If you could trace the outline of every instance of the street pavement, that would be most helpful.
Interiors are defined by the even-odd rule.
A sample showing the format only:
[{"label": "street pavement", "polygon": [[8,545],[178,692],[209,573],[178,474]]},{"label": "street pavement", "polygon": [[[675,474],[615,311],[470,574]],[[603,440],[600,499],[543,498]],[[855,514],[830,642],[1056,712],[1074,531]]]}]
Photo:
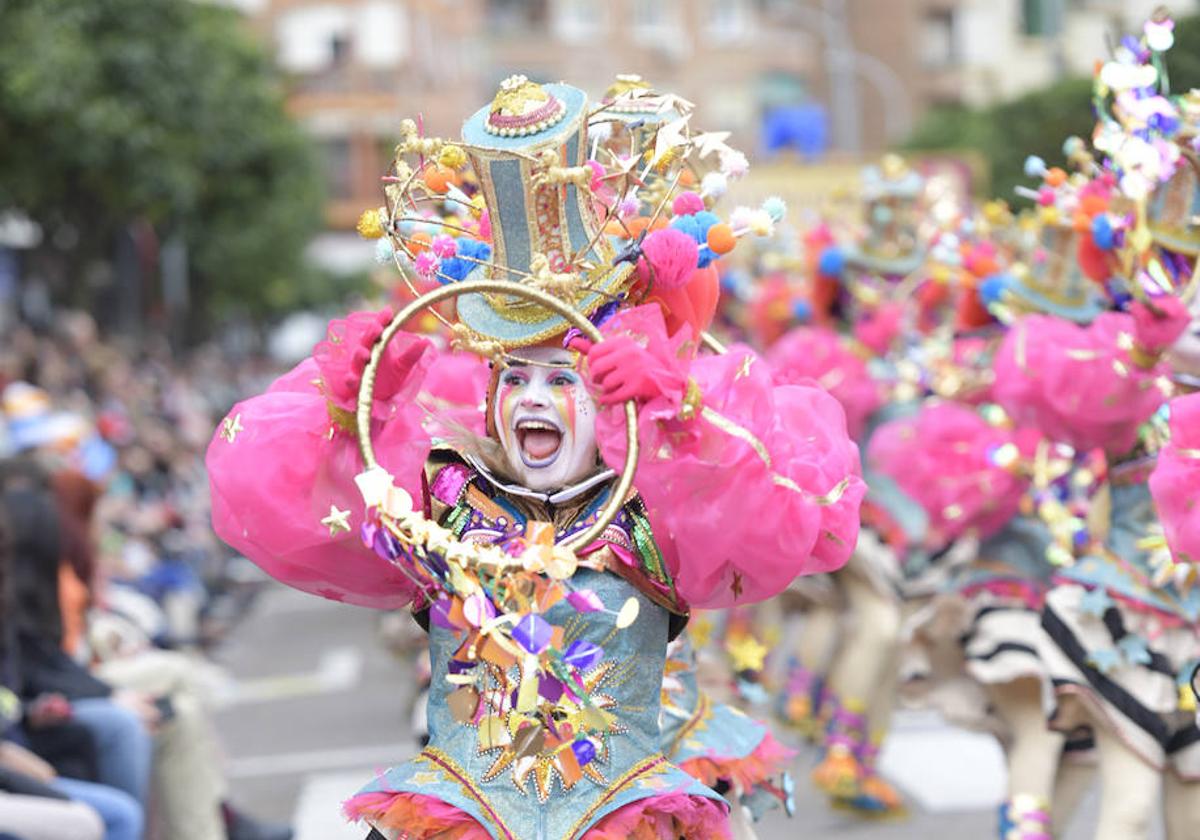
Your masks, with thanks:
[{"label": "street pavement", "polygon": [[[375,772],[416,752],[407,715],[415,680],[405,665],[378,642],[376,613],[333,603],[278,587],[268,588],[216,656],[232,677],[217,723],[225,747],[232,800],[258,816],[293,822],[299,840],[362,840],[365,833],[342,822],[338,805]],[[807,775],[816,757],[803,751],[795,763],[798,812],[793,820],[775,814],[757,826],[760,840],[807,840],[812,837],[845,840],[985,840],[995,836],[994,804],[1004,795],[1001,756],[992,739],[953,729],[928,714],[901,712],[882,760],[886,773],[900,784],[913,806],[904,821],[867,823],[835,813],[807,786]],[[1095,829],[1095,791],[1090,793],[1065,840],[1086,840]]]}]

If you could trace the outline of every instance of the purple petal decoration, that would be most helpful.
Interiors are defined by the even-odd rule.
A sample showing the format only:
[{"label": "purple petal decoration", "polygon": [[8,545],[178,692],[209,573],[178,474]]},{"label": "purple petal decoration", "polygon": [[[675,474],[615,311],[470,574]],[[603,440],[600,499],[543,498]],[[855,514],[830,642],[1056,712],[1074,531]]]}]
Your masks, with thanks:
[{"label": "purple petal decoration", "polygon": [[448,598],[442,598],[435,601],[430,608],[430,618],[433,624],[445,629],[452,630],[456,630],[461,629],[449,620],[449,615],[452,603]]},{"label": "purple petal decoration", "polygon": [[375,533],[373,538],[372,547],[376,554],[387,560],[393,560],[399,555],[400,551],[397,541],[383,528],[378,528]]},{"label": "purple petal decoration", "polygon": [[564,693],[564,686],[559,680],[547,674],[543,674],[539,682],[538,690],[540,695],[550,703],[557,703]]},{"label": "purple petal decoration", "polygon": [[579,612],[584,613],[600,611],[604,609],[603,603],[593,590],[575,590],[568,594],[567,601]]},{"label": "purple petal decoration", "polygon": [[580,766],[585,766],[595,759],[596,755],[596,749],[593,743],[588,739],[578,739],[572,742],[571,748]]},{"label": "purple petal decoration", "polygon": [[563,662],[580,670],[585,671],[595,666],[600,660],[604,653],[603,648],[579,638],[568,646],[563,655]]},{"label": "purple petal decoration", "polygon": [[512,638],[529,653],[538,654],[545,650],[551,642],[552,628],[545,620],[538,615],[531,613],[519,620],[512,630]]},{"label": "purple petal decoration", "polygon": [[476,663],[451,659],[448,663],[448,672],[451,674],[459,674],[470,670],[476,667]]},{"label": "purple petal decoration", "polygon": [[360,536],[364,545],[373,548],[375,536],[378,529],[378,525],[369,521],[364,521],[360,528]]}]

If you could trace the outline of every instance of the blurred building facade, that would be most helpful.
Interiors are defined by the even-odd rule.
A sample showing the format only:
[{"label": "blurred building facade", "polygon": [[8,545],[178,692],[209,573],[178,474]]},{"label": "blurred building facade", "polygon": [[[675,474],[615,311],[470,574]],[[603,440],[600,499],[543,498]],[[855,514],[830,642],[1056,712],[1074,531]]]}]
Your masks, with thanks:
[{"label": "blurred building facade", "polygon": [[[1015,96],[1065,75],[1089,74],[1108,37],[1138,26],[1162,0],[225,0],[243,8],[290,79],[289,105],[320,143],[327,167],[330,231],[348,231],[361,210],[379,201],[379,176],[388,164],[400,117],[420,114],[429,133],[454,136],[464,117],[489,98],[499,80],[517,71],[539,80],[565,80],[586,86],[597,97],[617,73],[638,73],[660,87],[699,102],[698,125],[734,129],[734,141],[750,151],[778,150],[810,158],[828,151],[848,158],[873,153],[904,137],[928,107],[954,103],[981,105]],[[330,235],[317,245],[323,262],[336,269],[361,261],[364,252],[348,236]],[[1196,10],[1195,0],[1165,3],[1178,13]]]}]

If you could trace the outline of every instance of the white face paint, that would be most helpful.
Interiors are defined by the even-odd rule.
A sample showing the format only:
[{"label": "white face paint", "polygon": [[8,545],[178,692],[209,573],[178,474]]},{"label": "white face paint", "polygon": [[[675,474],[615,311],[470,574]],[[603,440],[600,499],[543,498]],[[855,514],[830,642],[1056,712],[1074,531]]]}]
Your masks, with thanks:
[{"label": "white face paint", "polygon": [[[513,361],[499,374],[492,419],[512,471],[527,488],[543,492],[558,490],[582,480],[595,471],[598,463],[595,430],[596,407],[579,374],[573,367],[548,366],[544,364],[523,364]],[[535,362],[573,365],[574,355],[567,350],[550,347],[522,349],[516,354]]]}]

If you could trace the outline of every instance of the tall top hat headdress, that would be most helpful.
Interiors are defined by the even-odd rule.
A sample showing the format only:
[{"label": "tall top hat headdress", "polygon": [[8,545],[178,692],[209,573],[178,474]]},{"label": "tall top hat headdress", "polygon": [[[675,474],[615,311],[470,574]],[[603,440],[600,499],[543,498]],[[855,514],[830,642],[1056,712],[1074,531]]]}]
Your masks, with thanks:
[{"label": "tall top hat headdress", "polygon": [[[639,78],[622,76],[598,105],[590,109],[583,90],[561,83],[540,84],[520,75],[504,80],[490,103],[465,120],[461,142],[423,136],[416,121],[404,120],[391,171],[384,177],[387,205],[364,213],[358,228],[365,237],[379,239],[382,255],[394,259],[409,287],[487,278],[526,285],[550,294],[593,321],[600,321],[619,305],[643,300],[648,287],[686,285],[693,273],[730,249],[739,236],[769,234],[784,209],[778,199],[758,210],[738,209],[728,225],[711,213],[712,199],[724,191],[726,180],[746,172],[746,157],[723,143],[728,133],[692,133],[692,104],[677,96],[657,93]],[[459,296],[454,319],[445,319],[461,345],[492,356],[559,337],[569,328],[566,318],[517,294],[471,292]],[[684,232],[692,245],[679,249],[679,238],[659,233],[667,228]],[[615,123],[626,136],[620,146],[610,143]],[[676,248],[661,247],[668,238]]]}]

